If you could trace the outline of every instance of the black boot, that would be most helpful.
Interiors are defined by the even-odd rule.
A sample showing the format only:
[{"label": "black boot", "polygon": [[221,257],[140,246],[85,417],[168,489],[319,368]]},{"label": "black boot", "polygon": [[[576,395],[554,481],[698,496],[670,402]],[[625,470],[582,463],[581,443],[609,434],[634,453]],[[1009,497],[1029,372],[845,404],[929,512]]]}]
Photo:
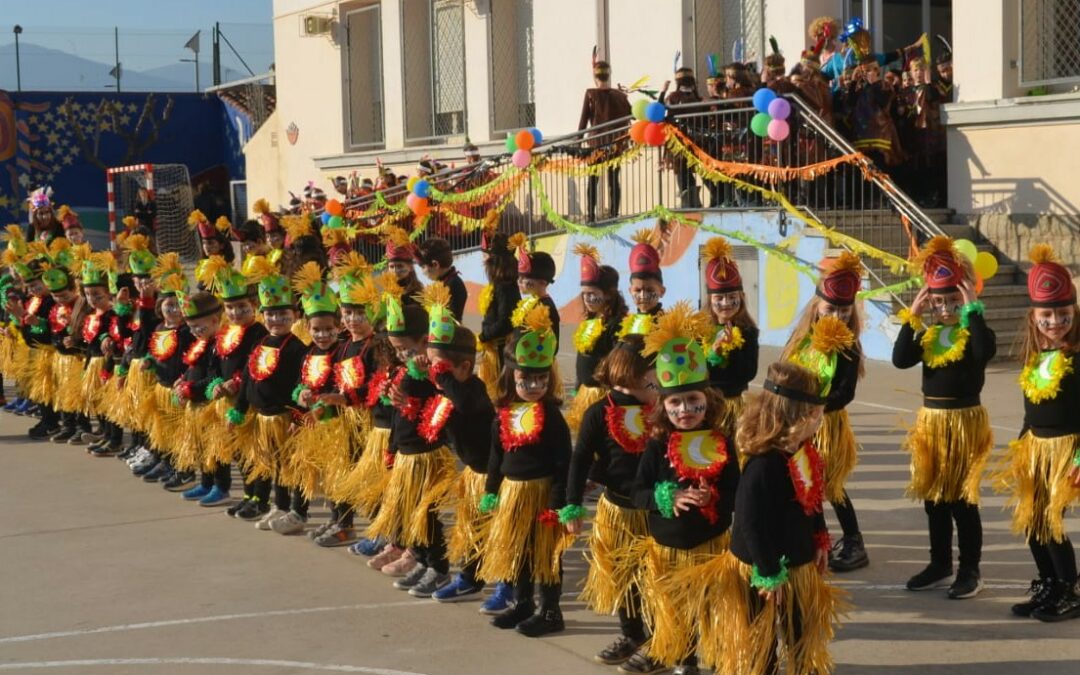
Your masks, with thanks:
[{"label": "black boot", "polygon": [[510,610],[500,615],[496,616],[491,620],[491,624],[496,627],[502,629],[509,629],[514,628],[531,617],[535,610],[535,603],[531,600],[526,601],[520,601]]},{"label": "black boot", "polygon": [[1041,608],[1050,601],[1056,588],[1053,579],[1049,578],[1041,578],[1032,581],[1028,593],[1032,595],[1029,600],[1019,603],[1013,605],[1011,610],[1014,615],[1025,617],[1031,616],[1034,611]]},{"label": "black boot", "polygon": [[1080,617],[1080,595],[1078,595],[1075,582],[1054,580],[1055,596],[1041,607],[1033,611],[1031,615],[1038,620],[1045,622],[1059,622]]},{"label": "black boot", "polygon": [[866,567],[869,562],[861,534],[843,537],[840,541],[829,561],[829,568],[835,572],[847,572]]},{"label": "black boot", "polygon": [[539,589],[541,598],[540,611],[517,626],[517,631],[528,637],[539,637],[549,634],[563,631],[565,626],[560,607],[561,583],[554,584],[541,584]]}]

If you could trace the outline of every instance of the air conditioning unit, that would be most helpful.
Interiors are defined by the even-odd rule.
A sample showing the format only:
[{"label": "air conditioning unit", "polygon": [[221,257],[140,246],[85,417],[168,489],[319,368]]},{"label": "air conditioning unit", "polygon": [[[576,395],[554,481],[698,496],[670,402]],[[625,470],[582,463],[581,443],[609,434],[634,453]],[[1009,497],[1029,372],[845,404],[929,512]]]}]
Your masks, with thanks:
[{"label": "air conditioning unit", "polygon": [[301,17],[301,33],[303,37],[322,36],[328,35],[332,31],[333,20],[331,16],[317,15],[306,15]]}]

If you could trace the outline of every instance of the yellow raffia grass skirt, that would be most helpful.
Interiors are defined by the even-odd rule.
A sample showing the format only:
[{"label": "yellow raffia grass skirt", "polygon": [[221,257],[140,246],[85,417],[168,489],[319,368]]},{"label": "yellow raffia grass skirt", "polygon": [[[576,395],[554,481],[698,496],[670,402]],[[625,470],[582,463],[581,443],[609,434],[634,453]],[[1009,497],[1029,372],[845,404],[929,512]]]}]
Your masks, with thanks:
[{"label": "yellow raffia grass skirt", "polygon": [[431,532],[429,526],[429,512],[448,506],[452,500],[452,490],[457,477],[455,457],[447,446],[442,446],[434,450],[419,454],[397,454],[386,485],[378,513],[368,527],[367,536],[371,538],[382,537],[404,547],[426,546],[431,543]]},{"label": "yellow raffia grass skirt", "polygon": [[127,405],[126,382],[123,388],[120,384],[121,380],[112,373],[102,384],[99,394],[99,407],[101,412],[109,421],[124,427],[130,416],[129,406]]},{"label": "yellow raffia grass skirt", "polygon": [[176,447],[180,439],[181,426],[184,422],[184,407],[176,404],[172,390],[156,381],[140,408],[140,413],[145,421],[145,431],[154,449],[172,455],[176,452]]},{"label": "yellow raffia grass skirt", "polygon": [[582,385],[578,387],[577,392],[571,400],[565,414],[565,418],[571,430],[575,435],[578,431],[585,413],[591,406],[605,397],[607,393],[607,388]]},{"label": "yellow raffia grass skirt", "polygon": [[204,443],[207,438],[199,422],[199,417],[209,406],[187,402],[178,408],[180,415],[180,425],[174,430],[175,437],[172,462],[174,468],[183,471],[191,471],[204,468]]},{"label": "yellow raffia grass skirt", "polygon": [[905,447],[911,454],[911,481],[906,493],[913,498],[934,502],[948,502],[963,501],[977,505],[979,501],[979,490],[984,468],[993,444],[993,439],[986,410],[982,405],[958,409],[940,409],[920,408],[915,424],[908,433]]},{"label": "yellow raffia grass skirt", "polygon": [[55,393],[52,405],[57,411],[67,413],[81,412],[83,407],[82,383],[84,359],[76,354],[64,354],[56,353],[54,357],[53,373]]},{"label": "yellow raffia grass skirt", "polygon": [[642,610],[645,623],[652,632],[647,648],[649,656],[669,666],[677,665],[696,651],[705,665],[723,673],[724,636],[729,618],[717,611],[723,598],[722,591],[731,583],[724,580],[732,573],[723,564],[731,535],[726,532],[692,549],[667,548],[650,538],[642,538],[634,547],[641,552],[644,561],[639,574],[642,597]]},{"label": "yellow raffia grass skirt", "polygon": [[389,447],[390,429],[385,427],[372,426],[367,436],[361,456],[339,486],[339,498],[335,501],[346,502],[354,507],[355,512],[370,519],[378,508],[390,476],[390,470],[386,467],[385,454]]},{"label": "yellow raffia grass skirt", "polygon": [[580,598],[595,612],[609,616],[621,609],[628,610],[633,614],[636,610],[630,600],[636,587],[642,560],[642,551],[633,547],[634,542],[648,536],[647,511],[620,507],[609,500],[605,495],[600,495],[589,539],[589,546],[586,557],[590,564]]},{"label": "yellow raffia grass skirt", "polygon": [[305,423],[290,439],[290,452],[283,470],[306,498],[311,499],[319,492],[326,490],[325,486],[341,479],[351,463],[350,442],[351,436],[344,417],[337,415],[324,420],[305,419]]},{"label": "yellow raffia grass skirt", "polygon": [[850,422],[847,409],[825,413],[822,425],[815,437],[816,446],[824,462],[826,500],[836,503],[843,503],[846,481],[856,465],[858,457],[858,446]]},{"label": "yellow raffia grass skirt", "polygon": [[[841,616],[850,609],[844,592],[828,583],[813,562],[789,569],[789,581],[784,584],[780,602],[765,601],[750,584],[752,568],[729,553],[725,557],[725,567],[737,573],[721,575],[725,586],[722,604],[712,609],[722,621],[727,633],[726,673],[766,673],[768,664],[778,658],[779,671],[796,675],[825,675],[833,670],[834,664],[828,649]],[[778,642],[781,653],[777,657]]]},{"label": "yellow raffia grass skirt", "polygon": [[23,369],[23,365],[29,360],[29,348],[23,339],[21,334],[13,328],[9,328],[7,333],[0,337],[0,373],[7,378],[18,381]]},{"label": "yellow raffia grass skirt", "polygon": [[721,413],[719,424],[719,428],[726,438],[733,439],[735,434],[735,429],[739,418],[745,406],[744,395],[740,394],[738,397],[723,397],[723,407]]},{"label": "yellow raffia grass skirt", "polygon": [[561,524],[548,525],[539,521],[539,517],[548,507],[552,482],[550,478],[521,481],[505,478],[502,483],[498,496],[498,504],[482,532],[483,544],[478,576],[487,581],[515,582],[526,565],[532,570],[532,579],[537,583],[549,585],[559,583],[562,553],[570,547],[574,539]]},{"label": "yellow raffia grass skirt", "polygon": [[499,351],[503,348],[505,340],[493,341],[495,342],[482,343],[482,348],[478,356],[477,375],[484,383],[489,397],[493,400],[498,399],[497,384],[500,373],[500,358]]},{"label": "yellow raffia grass skirt", "polygon": [[1012,492],[1009,503],[1013,510],[1012,530],[1043,544],[1063,541],[1065,537],[1064,512],[1080,499],[1080,489],[1073,485],[1070,473],[1073,468],[1072,459],[1076,448],[1080,446],[1080,434],[1048,438],[1035,437],[1029,430],[1020,439],[1009,443],[1009,451],[994,476],[995,490]]},{"label": "yellow raffia grass skirt", "polygon": [[79,412],[91,416],[105,414],[103,403],[104,391],[106,381],[102,379],[106,360],[104,356],[97,356],[89,359],[83,371],[80,385],[81,389],[82,406]]},{"label": "yellow raffia grass skirt", "polygon": [[230,464],[240,457],[244,448],[250,447],[254,442],[254,423],[250,416],[240,425],[230,426],[226,420],[226,414],[235,402],[228,396],[217,399],[201,408],[198,420],[200,425],[208,430],[208,439],[204,447],[205,469],[210,470],[218,465]]},{"label": "yellow raffia grass skirt", "polygon": [[38,346],[30,349],[30,356],[23,377],[24,390],[28,393],[30,399],[37,403],[51,406],[55,403],[56,389],[54,370],[57,353],[55,349],[49,346]]},{"label": "yellow raffia grass skirt", "polygon": [[132,361],[129,372],[124,381],[124,386],[123,390],[126,408],[119,414],[122,420],[117,422],[123,426],[130,429],[142,432],[146,431],[147,425],[141,415],[142,403],[151,396],[156,383],[156,379],[151,370],[142,368],[143,361]]},{"label": "yellow raffia grass skirt", "polygon": [[479,557],[483,542],[482,535],[486,522],[491,518],[491,514],[482,514],[479,509],[479,504],[485,492],[486,474],[477,472],[466,466],[457,479],[454,490],[456,501],[455,521],[448,542],[448,558],[451,563],[464,567]]},{"label": "yellow raffia grass skirt", "polygon": [[340,416],[346,438],[347,447],[340,462],[330,467],[323,477],[323,487],[326,497],[337,503],[346,503],[350,501],[349,481],[356,469],[363,454],[365,440],[371,432],[371,417],[369,409],[351,406],[340,409]]},{"label": "yellow raffia grass skirt", "polygon": [[289,431],[292,419],[288,412],[277,415],[252,414],[246,422],[251,425],[252,442],[242,450],[241,460],[248,472],[247,481],[263,478],[272,478],[281,485],[292,487],[278,476],[281,462],[288,452]]}]

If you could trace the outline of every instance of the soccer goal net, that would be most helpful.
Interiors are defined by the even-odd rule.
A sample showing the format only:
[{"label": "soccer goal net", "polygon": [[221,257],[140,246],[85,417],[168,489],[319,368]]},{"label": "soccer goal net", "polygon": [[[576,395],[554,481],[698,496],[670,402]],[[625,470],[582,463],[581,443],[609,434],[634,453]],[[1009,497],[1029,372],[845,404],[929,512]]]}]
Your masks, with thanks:
[{"label": "soccer goal net", "polygon": [[157,252],[177,252],[185,262],[193,262],[198,256],[198,245],[196,237],[187,224],[188,217],[194,207],[189,174],[186,166],[181,164],[140,164],[131,166],[110,168],[107,172],[108,210],[110,234],[110,240],[114,240],[117,233],[123,231],[123,217],[130,215],[134,216],[139,190],[145,188],[149,198],[156,202],[156,217],[154,227],[154,238]]}]

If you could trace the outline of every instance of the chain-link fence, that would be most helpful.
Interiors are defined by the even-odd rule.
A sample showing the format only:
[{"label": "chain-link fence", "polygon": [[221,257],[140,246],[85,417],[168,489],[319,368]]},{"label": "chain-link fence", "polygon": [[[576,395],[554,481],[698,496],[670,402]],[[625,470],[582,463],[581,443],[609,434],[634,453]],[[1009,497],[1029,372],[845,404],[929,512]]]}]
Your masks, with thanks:
[{"label": "chain-link fence", "polygon": [[534,80],[535,82],[533,15],[534,0],[504,0],[491,4],[490,31],[490,67],[492,83],[492,122],[494,131],[508,131],[530,126],[535,123]]},{"label": "chain-link fence", "polygon": [[764,10],[765,0],[693,0],[694,39],[688,59],[684,60],[686,64],[704,70],[707,54],[715,54],[720,64],[733,61],[750,62],[760,59],[765,52],[764,21]]},{"label": "chain-link fence", "polygon": [[1021,56],[1020,81],[1022,85],[1054,84],[1080,81],[1080,3],[1075,0],[1024,0],[1020,5],[1020,52]]}]

